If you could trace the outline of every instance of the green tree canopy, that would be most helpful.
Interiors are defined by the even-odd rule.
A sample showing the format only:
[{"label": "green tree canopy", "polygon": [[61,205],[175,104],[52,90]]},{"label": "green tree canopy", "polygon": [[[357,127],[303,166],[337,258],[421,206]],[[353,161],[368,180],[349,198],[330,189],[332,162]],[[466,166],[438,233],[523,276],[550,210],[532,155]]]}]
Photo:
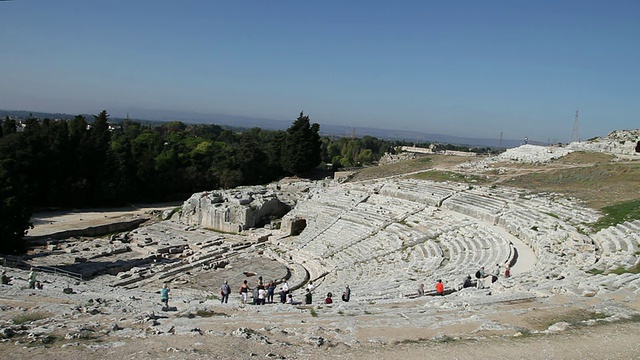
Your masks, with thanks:
[{"label": "green tree canopy", "polygon": [[283,152],[281,163],[284,170],[289,173],[296,175],[301,175],[306,173],[318,166],[321,161],[321,142],[319,134],[319,125],[316,123],[310,124],[309,116],[305,115],[302,111],[299,116],[287,130],[287,136],[282,150]]}]

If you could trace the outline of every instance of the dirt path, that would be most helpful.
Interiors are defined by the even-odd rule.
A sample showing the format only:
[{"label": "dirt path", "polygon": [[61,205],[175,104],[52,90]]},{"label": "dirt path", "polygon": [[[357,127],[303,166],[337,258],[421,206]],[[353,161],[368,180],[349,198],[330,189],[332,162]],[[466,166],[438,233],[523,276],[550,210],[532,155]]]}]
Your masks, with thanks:
[{"label": "dirt path", "polygon": [[290,359],[438,359],[442,360],[455,359],[465,360],[478,359],[636,359],[640,354],[640,345],[637,334],[640,330],[640,323],[621,323],[582,328],[559,334],[513,337],[495,337],[476,340],[459,340],[443,337],[441,341],[420,341],[389,344],[364,343],[349,345],[341,344],[334,346],[298,343],[283,344],[269,344],[259,339],[250,339],[234,336],[184,335],[171,335],[147,338],[124,338],[117,341],[98,343],[77,342],[65,347],[59,345],[17,346],[12,342],[0,342],[0,354],[4,358],[18,359],[47,360],[60,359],[77,360],[101,359],[108,357],[115,359],[204,359],[255,359],[259,358]]},{"label": "dirt path", "polygon": [[44,236],[50,234],[67,230],[73,230],[90,227],[104,225],[116,222],[120,220],[143,216],[154,210],[161,211],[169,210],[181,205],[183,203],[164,203],[160,204],[144,204],[118,208],[96,209],[68,210],[41,212],[34,214],[31,219],[34,228],[29,230],[27,236]]}]

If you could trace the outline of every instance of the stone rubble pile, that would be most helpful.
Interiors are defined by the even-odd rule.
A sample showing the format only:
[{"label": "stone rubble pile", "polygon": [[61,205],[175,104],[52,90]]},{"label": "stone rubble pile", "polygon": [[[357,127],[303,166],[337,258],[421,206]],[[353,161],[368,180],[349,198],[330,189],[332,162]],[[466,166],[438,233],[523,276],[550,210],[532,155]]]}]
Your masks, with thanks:
[{"label": "stone rubble pile", "polygon": [[628,155],[640,157],[640,151],[638,151],[638,144],[640,144],[640,129],[633,130],[619,130],[613,131],[606,136],[584,141],[571,142],[566,148],[575,151],[579,151],[600,152],[618,155]]}]

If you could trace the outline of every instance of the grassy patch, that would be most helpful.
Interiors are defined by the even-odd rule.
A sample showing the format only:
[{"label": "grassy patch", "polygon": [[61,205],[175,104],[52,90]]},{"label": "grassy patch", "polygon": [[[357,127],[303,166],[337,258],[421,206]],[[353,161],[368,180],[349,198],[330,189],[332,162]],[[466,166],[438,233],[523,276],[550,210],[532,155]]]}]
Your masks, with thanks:
[{"label": "grassy patch", "polygon": [[169,214],[164,218],[169,219],[173,216],[173,215],[182,210],[182,207],[180,206],[172,209]]},{"label": "grassy patch", "polygon": [[621,267],[619,267],[615,269],[609,272],[615,274],[619,275],[627,273],[636,274],[640,273],[640,264],[639,264],[629,268]]},{"label": "grassy patch", "polygon": [[588,206],[599,209],[612,204],[625,202],[631,199],[638,199],[640,191],[640,182],[636,180],[640,177],[640,162],[620,162],[618,163],[596,163],[592,165],[584,165],[561,169],[555,169],[549,170],[544,168],[532,169],[527,173],[507,179],[502,184],[531,190],[535,192],[560,193],[585,201]]},{"label": "grassy patch", "polygon": [[577,326],[582,324],[583,322],[591,320],[603,319],[608,317],[606,314],[598,313],[591,311],[586,311],[583,309],[573,309],[568,312],[551,316],[544,317],[539,320],[539,325],[546,329],[547,328],[552,325],[560,322],[564,322],[568,323],[572,326]]},{"label": "grassy patch", "polygon": [[591,228],[596,231],[628,221],[632,221],[640,219],[640,199],[633,200],[624,202],[609,206],[603,207],[602,210],[604,214],[598,221],[590,225]]},{"label": "grassy patch", "polygon": [[587,271],[586,272],[593,275],[604,274],[615,274],[619,275],[628,273],[632,274],[636,274],[640,273],[640,264],[627,268],[623,267],[619,267],[615,269],[609,270],[591,269]]},{"label": "grassy patch", "polygon": [[547,212],[542,212],[545,214],[554,218],[559,219],[559,216],[553,213]]},{"label": "grassy patch", "polygon": [[586,164],[601,163],[605,163],[609,162],[616,157],[613,155],[601,153],[579,151],[575,151],[558,159],[552,161],[552,162],[565,164]]},{"label": "grassy patch", "polygon": [[[297,309],[302,310],[309,310],[310,313],[312,317],[318,317],[318,313],[317,312],[313,306],[305,305],[303,306],[296,306]],[[320,307],[319,307],[317,308],[322,308]]]},{"label": "grassy patch", "polygon": [[418,344],[427,342],[431,341],[429,339],[421,338],[417,339],[406,339],[394,342],[395,345],[414,344]]},{"label": "grassy patch", "polygon": [[456,341],[456,339],[450,336],[446,335],[439,337],[436,340],[437,342],[442,343],[448,343]]},{"label": "grassy patch", "polygon": [[470,161],[472,158],[458,156],[436,155],[424,155],[413,159],[385,165],[368,167],[361,170],[354,174],[352,178],[348,181],[358,181],[381,178],[396,175],[405,174],[418,171],[425,170],[440,166],[453,166],[457,164]]},{"label": "grassy patch", "polygon": [[33,312],[29,312],[15,316],[12,319],[14,324],[19,325],[26,324],[35,321],[47,318],[51,315],[47,313],[39,311],[35,311]]},{"label": "grassy patch", "polygon": [[596,269],[591,269],[587,271],[586,272],[590,274],[595,275],[603,274],[605,272],[604,270]]},{"label": "grassy patch", "polygon": [[223,313],[218,313],[214,311],[202,309],[198,310],[194,313],[189,313],[182,316],[192,319],[196,317],[205,317],[220,316],[224,316],[226,317],[227,315]]}]

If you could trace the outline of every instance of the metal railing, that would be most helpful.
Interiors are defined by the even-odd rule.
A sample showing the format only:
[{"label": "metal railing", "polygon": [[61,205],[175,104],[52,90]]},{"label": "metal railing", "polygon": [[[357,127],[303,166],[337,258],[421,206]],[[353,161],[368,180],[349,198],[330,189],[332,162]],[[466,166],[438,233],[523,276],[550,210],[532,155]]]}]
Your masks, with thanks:
[{"label": "metal railing", "polygon": [[15,256],[6,256],[4,257],[0,257],[0,261],[4,267],[10,267],[24,269],[28,269],[33,268],[37,271],[44,272],[52,274],[56,276],[62,276],[80,281],[84,280],[82,274],[69,271],[52,266],[34,266],[26,262],[22,258]]}]

